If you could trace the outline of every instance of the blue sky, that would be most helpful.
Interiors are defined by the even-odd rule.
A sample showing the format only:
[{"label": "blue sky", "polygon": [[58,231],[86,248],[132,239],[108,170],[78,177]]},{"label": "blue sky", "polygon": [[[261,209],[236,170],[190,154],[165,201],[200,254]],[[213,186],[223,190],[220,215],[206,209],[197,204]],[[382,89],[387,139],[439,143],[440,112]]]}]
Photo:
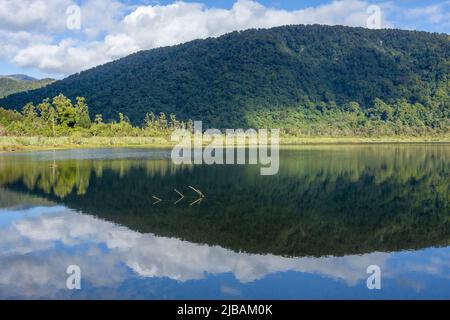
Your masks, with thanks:
[{"label": "blue sky", "polygon": [[25,73],[39,78],[46,77],[60,78],[127,55],[136,51],[177,44],[195,39],[216,36],[232,31],[258,27],[271,27],[286,24],[314,24],[343,25],[367,27],[367,20],[370,14],[366,9],[375,4],[380,10],[380,27],[405,29],[435,32],[450,33],[450,1],[422,0],[379,1],[367,0],[222,0],[187,0],[175,2],[171,0],[26,0],[18,1],[0,0],[0,70],[0,74]]}]

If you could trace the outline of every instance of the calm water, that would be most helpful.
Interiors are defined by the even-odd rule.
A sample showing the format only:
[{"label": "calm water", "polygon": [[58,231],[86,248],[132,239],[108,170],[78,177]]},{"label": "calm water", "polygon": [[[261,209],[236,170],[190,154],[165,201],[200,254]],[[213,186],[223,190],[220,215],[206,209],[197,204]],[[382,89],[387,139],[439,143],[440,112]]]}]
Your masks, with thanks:
[{"label": "calm water", "polygon": [[[14,154],[0,154],[0,298],[59,298],[204,299],[391,298],[450,298],[450,145],[383,146],[366,146],[306,147],[281,151],[280,172],[275,176],[260,176],[258,166],[173,166],[169,151],[140,150],[130,149],[41,152]],[[382,274],[382,290],[368,290],[366,268],[371,265],[380,266]],[[66,268],[70,265],[79,265],[82,275],[81,290],[68,290]],[[189,185],[205,193],[206,199],[191,205],[198,197]],[[178,196],[175,188],[186,197],[177,203]],[[153,196],[164,200],[156,205]]]}]

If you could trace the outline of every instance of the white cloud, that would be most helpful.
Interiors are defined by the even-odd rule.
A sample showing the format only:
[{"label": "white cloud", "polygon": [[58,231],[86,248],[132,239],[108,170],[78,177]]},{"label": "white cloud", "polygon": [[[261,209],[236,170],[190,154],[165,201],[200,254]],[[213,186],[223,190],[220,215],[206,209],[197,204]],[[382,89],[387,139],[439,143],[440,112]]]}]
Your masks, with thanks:
[{"label": "white cloud", "polygon": [[140,50],[141,48],[132,37],[125,34],[121,33],[120,34],[108,35],[105,39],[103,47],[106,57],[111,58],[117,58],[122,57],[133,52]]},{"label": "white cloud", "polygon": [[61,31],[65,26],[65,12],[67,7],[74,3],[70,0],[23,0],[19,1],[11,0],[0,0],[0,29],[7,30],[19,30],[24,31],[37,30],[46,30]]},{"label": "white cloud", "polygon": [[81,6],[81,14],[82,32],[90,39],[98,37],[102,32],[106,32],[112,34],[120,33],[121,29],[120,23],[119,23],[125,14],[134,9],[118,1],[112,0],[88,0]]},{"label": "white cloud", "polygon": [[405,29],[417,30],[424,30],[424,26],[427,31],[446,32],[446,33],[450,32],[450,1],[443,1],[437,4],[433,4],[415,7],[403,7],[398,3],[389,1],[381,4],[382,10],[387,13],[393,26]]},{"label": "white cloud", "polygon": [[442,23],[442,22],[446,23],[450,22],[450,12],[444,12],[444,5],[449,5],[450,7],[450,2],[446,2],[438,5],[433,5],[427,6],[423,8],[415,8],[408,10],[406,10],[406,14],[412,18],[423,18],[427,19],[431,23]]},{"label": "white cloud", "polygon": [[81,45],[77,45],[77,41],[70,39],[66,39],[56,44],[39,44],[31,45],[17,52],[12,61],[19,66],[24,67],[34,67],[47,72],[59,74],[71,74],[103,63],[109,59],[104,49],[105,45],[100,43],[95,42]]},{"label": "white cloud", "polygon": [[26,31],[22,31],[14,32],[0,29],[0,58],[11,58],[15,56],[23,47],[29,47],[40,44],[44,45],[51,43],[52,39],[51,37],[44,35],[39,35],[31,33]]}]

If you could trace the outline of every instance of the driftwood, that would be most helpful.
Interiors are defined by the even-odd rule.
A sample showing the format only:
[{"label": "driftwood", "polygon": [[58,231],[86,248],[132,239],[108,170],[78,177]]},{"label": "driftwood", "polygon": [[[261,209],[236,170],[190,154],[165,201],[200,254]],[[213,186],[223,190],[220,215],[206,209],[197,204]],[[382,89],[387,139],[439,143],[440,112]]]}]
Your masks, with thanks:
[{"label": "driftwood", "polygon": [[177,204],[182,201],[185,197],[183,194],[176,189],[173,190],[181,197],[175,202],[173,203],[176,204]]},{"label": "driftwood", "polygon": [[163,200],[155,196],[152,196],[152,198],[156,200],[153,204],[154,205],[159,203],[163,201]]},{"label": "driftwood", "polygon": [[[196,204],[199,204],[206,198],[204,194],[199,190],[191,186],[187,186],[196,193],[200,197],[188,205],[192,206]],[[176,189],[174,189],[174,192],[178,194],[179,197],[180,198],[173,203],[175,205],[181,202],[185,197],[186,196]],[[158,204],[164,201],[164,200],[158,197],[153,195],[152,198],[156,201],[152,204],[154,205]]]}]

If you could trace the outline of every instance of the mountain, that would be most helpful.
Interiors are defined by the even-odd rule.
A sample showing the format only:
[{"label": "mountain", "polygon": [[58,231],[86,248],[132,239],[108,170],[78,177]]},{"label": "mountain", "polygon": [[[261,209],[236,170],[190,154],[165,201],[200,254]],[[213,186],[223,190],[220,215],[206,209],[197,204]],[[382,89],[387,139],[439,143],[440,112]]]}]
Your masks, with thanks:
[{"label": "mountain", "polygon": [[[37,90],[15,94],[0,100],[0,106],[19,109],[27,102],[38,103],[45,98],[57,96],[60,92],[73,99],[77,96],[84,96],[89,104],[91,115],[102,113],[104,119],[116,119],[119,112],[126,114],[135,123],[141,123],[147,112],[174,114],[180,119],[202,120],[208,125],[218,127],[289,125],[307,121],[302,111],[313,109],[320,116],[331,110],[349,110],[349,102],[356,102],[360,105],[351,104],[350,110],[371,110],[377,97],[387,104],[409,103],[412,109],[435,110],[428,118],[448,116],[450,69],[450,35],[389,29],[383,30],[372,30],[339,26],[300,25],[235,32],[220,37],[193,41],[180,45],[138,52],[126,57],[73,75]],[[392,108],[379,102],[377,107],[381,119],[388,119]]]},{"label": "mountain", "polygon": [[39,80],[29,76],[21,74],[14,75],[10,75],[0,76],[0,98],[5,97],[12,94],[41,88],[55,81],[54,79],[47,79],[49,78]]},{"label": "mountain", "polygon": [[32,77],[24,74],[11,74],[13,75],[9,75],[1,76],[0,74],[0,78],[8,78],[21,81],[35,81],[39,79],[37,79]]}]

